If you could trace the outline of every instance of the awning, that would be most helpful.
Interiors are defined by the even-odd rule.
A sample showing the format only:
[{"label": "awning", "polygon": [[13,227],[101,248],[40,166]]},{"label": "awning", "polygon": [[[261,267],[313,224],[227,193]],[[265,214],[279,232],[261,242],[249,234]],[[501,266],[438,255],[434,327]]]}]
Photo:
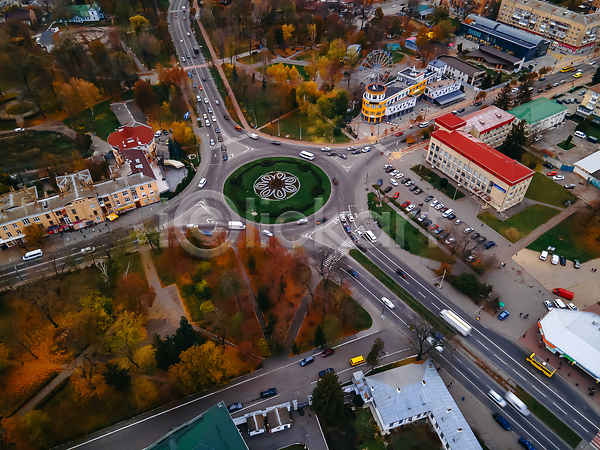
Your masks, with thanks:
[{"label": "awning", "polygon": [[184,166],[184,164],[176,160],[168,159],[166,160],[164,160],[164,164],[167,165],[169,165],[178,169],[183,168]]},{"label": "awning", "polygon": [[111,221],[113,221],[119,217],[117,214],[113,213],[109,214],[106,218]]},{"label": "awning", "polygon": [[435,101],[439,103],[442,107],[449,104],[463,99],[466,97],[464,92],[463,92],[459,90],[451,93],[447,94],[444,95],[434,99]]},{"label": "awning", "polygon": [[136,209],[136,205],[134,204],[130,204],[116,209],[117,213],[120,213],[135,209]]}]

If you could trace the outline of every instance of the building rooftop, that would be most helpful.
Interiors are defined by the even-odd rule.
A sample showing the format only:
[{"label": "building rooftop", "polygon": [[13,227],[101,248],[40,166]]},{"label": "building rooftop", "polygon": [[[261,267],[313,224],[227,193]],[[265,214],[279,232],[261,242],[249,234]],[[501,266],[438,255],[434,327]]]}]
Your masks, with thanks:
[{"label": "building rooftop", "polygon": [[579,167],[589,174],[593,174],[600,170],[600,150],[594,153],[576,162],[575,161],[575,166]]},{"label": "building rooftop", "polygon": [[134,127],[124,126],[119,128],[108,136],[107,142],[114,148],[121,150],[151,145],[154,138],[154,132],[149,126],[143,125],[139,125]]},{"label": "building rooftop", "polygon": [[464,23],[471,27],[527,48],[531,49],[536,47],[542,42],[548,40],[541,37],[495,21],[490,19],[479,16],[475,14],[469,14],[464,21]]},{"label": "building rooftop", "polygon": [[153,444],[146,448],[146,450],[249,450],[241,436],[226,408],[225,404],[222,401],[190,421],[172,430],[166,435]]},{"label": "building rooftop", "polygon": [[468,57],[473,58],[483,58],[487,63],[492,64],[504,64],[513,65],[518,63],[522,60],[507,53],[487,45],[483,45],[476,50],[469,52]]},{"label": "building rooftop", "polygon": [[444,62],[438,59],[437,59],[428,63],[428,66],[439,69],[443,69],[447,64]]},{"label": "building rooftop", "polygon": [[442,116],[437,117],[435,120],[435,125],[448,131],[454,131],[452,130],[462,129],[466,123],[465,120],[452,113],[449,113]]},{"label": "building rooftop", "polygon": [[574,360],[596,378],[600,380],[600,316],[590,312],[569,310],[554,308],[545,315],[539,322],[540,332],[546,344],[558,349],[568,357]]},{"label": "building rooftop", "polygon": [[427,86],[429,89],[433,89],[433,90],[442,88],[450,85],[457,84],[461,83],[458,81],[453,79],[447,78],[443,78],[441,79],[431,83]]},{"label": "building rooftop", "polygon": [[452,56],[444,55],[440,55],[438,59],[450,66],[468,75],[472,77],[485,72],[485,71],[463,61],[458,58]]},{"label": "building rooftop", "polygon": [[567,110],[567,107],[545,97],[539,97],[539,98],[509,110],[508,112],[520,120],[526,120],[528,124],[534,124],[548,117],[550,117],[560,112]]},{"label": "building rooftop", "polygon": [[462,131],[455,131],[449,132],[442,130],[437,130],[432,133],[432,139],[437,139],[480,167],[484,168],[487,172],[495,175],[509,185],[512,186],[534,175],[535,172],[516,161],[508,157],[486,144],[476,139],[472,136]]},{"label": "building rooftop", "polygon": [[134,149],[129,149],[121,151],[121,153],[125,161],[129,164],[130,170],[132,174],[141,173],[150,178],[156,178],[154,173],[151,167],[143,150],[138,148]]},{"label": "building rooftop", "polygon": [[390,424],[424,413],[431,413],[449,445],[449,449],[466,450],[480,450],[481,446],[435,368],[431,360],[425,362],[406,365],[374,375],[365,377],[370,391],[383,423]]},{"label": "building rooftop", "polygon": [[464,118],[466,124],[464,129],[468,132],[473,128],[474,128],[481,134],[488,132],[512,122],[515,119],[513,115],[493,105],[470,114]]},{"label": "building rooftop", "polygon": [[514,0],[516,7],[538,11],[553,15],[561,18],[570,20],[585,25],[600,21],[600,13],[596,13],[584,14],[571,11],[569,9],[547,2],[536,0]]},{"label": "building rooftop", "polygon": [[117,191],[140,185],[154,182],[155,180],[146,176],[141,173],[137,173],[126,177],[125,176],[98,183],[94,185],[94,188],[97,196],[102,197]]}]

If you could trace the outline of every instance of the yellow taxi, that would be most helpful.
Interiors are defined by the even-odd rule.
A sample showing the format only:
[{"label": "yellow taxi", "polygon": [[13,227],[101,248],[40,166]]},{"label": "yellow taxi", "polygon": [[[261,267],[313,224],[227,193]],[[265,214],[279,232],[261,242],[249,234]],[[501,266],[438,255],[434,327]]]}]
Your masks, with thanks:
[{"label": "yellow taxi", "polygon": [[582,72],[578,72],[573,75],[574,78],[578,78],[582,77]]}]

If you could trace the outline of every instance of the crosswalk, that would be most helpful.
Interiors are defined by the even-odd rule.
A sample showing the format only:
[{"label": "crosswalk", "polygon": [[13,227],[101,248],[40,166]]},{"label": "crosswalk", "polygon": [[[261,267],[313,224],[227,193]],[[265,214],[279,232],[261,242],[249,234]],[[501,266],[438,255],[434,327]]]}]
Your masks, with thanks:
[{"label": "crosswalk", "polygon": [[598,450],[600,450],[600,430],[595,437],[594,437],[590,443],[590,445],[594,448]]},{"label": "crosswalk", "polygon": [[[336,265],[343,257],[348,255],[351,249],[355,248],[354,243],[350,237],[347,237],[337,249],[331,254],[325,260],[324,264],[330,269]],[[360,233],[357,234],[363,234],[367,230],[362,224],[355,229]]]}]

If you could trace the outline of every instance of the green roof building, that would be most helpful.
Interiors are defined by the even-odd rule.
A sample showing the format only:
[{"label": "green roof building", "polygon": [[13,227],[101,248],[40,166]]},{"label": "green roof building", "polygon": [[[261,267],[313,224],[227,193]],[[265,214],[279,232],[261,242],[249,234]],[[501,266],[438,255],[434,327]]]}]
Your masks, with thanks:
[{"label": "green roof building", "polygon": [[527,120],[527,129],[530,135],[537,134],[543,131],[563,122],[567,113],[567,107],[554,101],[544,97],[540,98],[514,108],[508,111],[511,114],[516,117],[515,124],[523,120]]},{"label": "green roof building", "polygon": [[146,450],[249,450],[241,435],[234,423],[224,403],[219,401],[219,403],[195,418],[179,427],[172,430],[166,435],[153,444],[146,448]]},{"label": "green roof building", "polygon": [[71,5],[70,9],[74,16],[68,22],[80,23],[89,22],[94,22],[99,21],[105,18],[105,16],[100,7],[98,3],[94,3],[90,5]]}]

